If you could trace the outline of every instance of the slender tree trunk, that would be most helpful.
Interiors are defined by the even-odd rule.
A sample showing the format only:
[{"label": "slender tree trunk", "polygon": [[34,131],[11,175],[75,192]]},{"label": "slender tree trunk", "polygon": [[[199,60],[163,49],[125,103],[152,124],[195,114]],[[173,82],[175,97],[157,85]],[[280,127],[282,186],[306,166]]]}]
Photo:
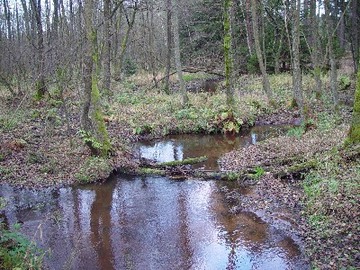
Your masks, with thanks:
[{"label": "slender tree trunk", "polygon": [[174,41],[174,47],[175,61],[178,78],[180,85],[180,90],[182,97],[182,105],[183,107],[187,106],[189,100],[186,91],[185,84],[183,79],[182,70],[181,60],[180,49],[179,30],[178,11],[178,2],[174,0],[172,0],[173,14],[172,18],[173,20],[173,24],[172,22],[173,27]]},{"label": "slender tree trunk", "polygon": [[74,17],[73,2],[73,0],[69,0],[69,15],[70,19],[69,17],[70,25],[70,31],[73,32],[75,26]]},{"label": "slender tree trunk", "polygon": [[227,102],[227,105],[230,110],[234,110],[234,100],[233,79],[233,66],[232,43],[231,18],[230,20],[232,5],[233,4],[232,0],[224,0],[224,43],[225,77],[225,82]]},{"label": "slender tree trunk", "polygon": [[273,103],[272,91],[271,88],[263,58],[261,49],[259,31],[258,22],[257,9],[257,0],[251,0],[252,6],[251,4],[253,32],[255,44],[256,54],[258,59],[259,65],[262,75],[263,88],[265,92],[270,103]]},{"label": "slender tree trunk", "polygon": [[52,26],[52,30],[53,36],[56,40],[58,38],[59,26],[60,21],[59,23],[60,14],[59,16],[60,9],[60,5],[59,0],[53,0],[53,13]]},{"label": "slender tree trunk", "polygon": [[288,8],[289,5],[287,0],[283,0],[284,12],[284,24],[286,36],[288,44],[289,51],[290,57],[290,61],[291,65],[293,64],[293,60],[292,45],[290,33],[289,28],[289,20],[288,16],[289,12]]},{"label": "slender tree trunk", "polygon": [[322,91],[321,70],[320,58],[321,52],[321,48],[318,29],[318,25],[316,11],[316,4],[317,0],[310,0],[309,13],[309,26],[310,30],[309,37],[309,41],[310,51],[313,68],[313,72],[315,83],[315,88],[316,98],[320,99]]},{"label": "slender tree trunk", "polygon": [[293,95],[294,100],[293,104],[300,109],[301,116],[304,120],[304,104],[303,100],[302,81],[302,77],[300,63],[300,0],[292,0],[292,12],[293,16],[292,37],[292,44],[293,66]]},{"label": "slender tree trunk", "polygon": [[345,16],[343,16],[345,11],[345,5],[344,0],[341,0],[339,4],[340,4],[339,11],[340,9],[340,15],[339,13],[340,18],[338,30],[338,36],[340,48],[344,49],[345,51],[346,47],[345,48],[346,44],[345,29]]},{"label": "slender tree trunk", "polygon": [[[100,95],[98,87],[99,59],[99,55],[97,43],[97,30],[94,25],[93,13],[94,11],[94,0],[85,0],[84,14],[86,33],[86,52],[84,64],[85,65],[84,72],[84,102],[82,116],[82,127],[85,132],[85,141],[93,155],[99,155],[106,156],[110,150],[110,142],[101,110],[100,99]],[[89,114],[92,107],[92,116],[90,120]]]},{"label": "slender tree trunk", "polygon": [[335,55],[334,49],[333,38],[334,38],[333,33],[333,23],[330,14],[330,2],[329,0],[325,0],[324,2],[325,6],[325,13],[327,25],[328,45],[328,52],[330,64],[330,86],[331,92],[333,99],[333,104],[336,111],[338,104],[337,80],[337,71]]},{"label": "slender tree trunk", "polygon": [[92,43],[91,38],[92,40],[93,22],[93,13],[92,15],[94,5],[93,0],[86,0],[84,10],[84,15],[86,34],[86,41],[84,57],[83,56],[84,62],[83,78],[84,84],[84,97],[82,115],[81,119],[82,129],[86,132],[90,133],[92,129],[92,124],[89,116],[90,112],[91,102],[92,77],[93,70],[92,47]]},{"label": "slender tree trunk", "polygon": [[254,53],[253,51],[254,45],[254,39],[252,22],[251,9],[251,0],[245,0],[245,16],[244,21],[245,19],[245,25],[247,42],[248,50],[251,57]]},{"label": "slender tree trunk", "polygon": [[6,19],[7,31],[7,36],[8,40],[10,40],[12,39],[11,20],[11,14],[8,1],[7,0],[3,0],[4,14]]},{"label": "slender tree trunk", "polygon": [[277,33],[275,38],[280,35],[279,39],[278,37],[278,42],[274,42],[275,46],[274,47],[275,54],[274,55],[274,70],[275,74],[279,74],[280,72],[280,58],[283,47],[283,33]]},{"label": "slender tree trunk", "polygon": [[[126,51],[130,34],[134,24],[136,16],[137,10],[137,6],[136,3],[130,20],[128,18],[126,13],[125,13],[127,20],[128,26],[124,37],[121,43],[120,53],[118,62],[116,76],[115,80],[117,81],[121,81],[121,76],[122,68],[124,61]],[[126,12],[125,8],[123,8],[124,12]]]},{"label": "slender tree trunk", "polygon": [[104,43],[103,62],[104,73],[103,86],[103,91],[110,93],[111,81],[111,50],[110,29],[110,0],[105,0],[103,1],[104,7],[103,13],[104,17]]},{"label": "slender tree trunk", "polygon": [[157,75],[157,67],[155,51],[156,51],[155,39],[154,12],[154,4],[152,0],[149,0],[150,6],[149,8],[150,14],[148,13],[149,30],[149,41],[148,39],[150,50],[150,66],[153,78],[154,79],[152,79],[156,88],[158,88]]},{"label": "slender tree trunk", "polygon": [[355,97],[353,111],[352,120],[348,136],[348,139],[349,143],[354,144],[359,144],[360,142],[360,70],[358,70],[357,75],[357,84],[355,92]]},{"label": "slender tree trunk", "polygon": [[239,8],[237,0],[232,0],[232,3],[230,11],[230,15],[231,35],[231,48],[233,61],[232,76],[234,79],[240,72],[240,51],[238,48],[238,44],[237,31],[236,26],[240,24],[239,20],[238,19],[237,12]]},{"label": "slender tree trunk", "polygon": [[351,17],[351,27],[350,31],[351,49],[353,57],[354,68],[354,72],[357,73],[359,68],[358,63],[359,65],[360,57],[360,50],[357,49],[360,47],[360,36],[359,32],[360,22],[360,5],[358,1],[356,0],[352,0],[351,5],[351,13],[350,11]]},{"label": "slender tree trunk", "polygon": [[166,64],[165,90],[165,92],[169,94],[170,92],[170,88],[169,84],[170,80],[171,58],[172,50],[172,37],[171,26],[172,28],[171,21],[171,0],[166,0],[166,19],[167,23],[166,27],[167,33],[167,49]]},{"label": "slender tree trunk", "polygon": [[32,9],[35,14],[36,25],[37,31],[37,69],[38,75],[37,79],[35,83],[36,92],[36,96],[39,100],[40,99],[44,96],[47,91],[46,82],[45,84],[44,63],[44,41],[41,10],[41,0],[35,1],[37,0],[31,0]]}]

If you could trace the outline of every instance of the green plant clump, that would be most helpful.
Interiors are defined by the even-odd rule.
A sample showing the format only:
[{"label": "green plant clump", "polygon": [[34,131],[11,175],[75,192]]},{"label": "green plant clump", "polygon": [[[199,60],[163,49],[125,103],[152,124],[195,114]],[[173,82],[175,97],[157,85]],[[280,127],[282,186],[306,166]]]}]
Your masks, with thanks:
[{"label": "green plant clump", "polygon": [[261,167],[257,167],[254,169],[255,173],[251,176],[255,179],[259,179],[265,174],[265,170]]},{"label": "green plant clump", "polygon": [[305,131],[303,126],[296,126],[298,127],[294,127],[288,130],[287,135],[287,136],[294,137],[299,138],[297,139],[301,138]]},{"label": "green plant clump", "polygon": [[234,114],[232,110],[228,110],[228,111],[221,112],[219,115],[218,114],[213,122],[214,128],[218,131],[220,131],[225,134],[235,134],[239,133],[243,122],[240,118],[237,118]]},{"label": "green plant clump", "polygon": [[31,241],[26,237],[19,232],[20,226],[19,224],[15,224],[13,230],[7,230],[1,227],[0,250],[0,269],[41,269],[43,260],[45,253],[42,249],[38,248],[35,243]]},{"label": "green plant clump", "polygon": [[344,90],[350,87],[351,83],[351,81],[349,77],[350,76],[346,76],[344,75],[340,77],[340,89],[343,90]]}]

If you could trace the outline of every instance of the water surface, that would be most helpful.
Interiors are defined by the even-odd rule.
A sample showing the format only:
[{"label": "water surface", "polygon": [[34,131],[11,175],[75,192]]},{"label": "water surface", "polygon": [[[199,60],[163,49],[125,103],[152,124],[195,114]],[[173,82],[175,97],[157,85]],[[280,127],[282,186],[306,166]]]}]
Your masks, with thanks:
[{"label": "water surface", "polygon": [[[177,181],[163,177],[115,175],[103,184],[93,184],[84,186],[42,190],[18,189],[5,185],[0,186],[0,195],[8,202],[3,214],[3,220],[8,224],[22,223],[21,231],[46,251],[45,264],[48,269],[204,269],[308,269],[297,243],[286,233],[267,224],[254,213],[246,212],[235,214],[230,214],[224,190],[228,192],[239,191],[235,183],[228,182],[191,180]],[[178,137],[170,137],[160,141],[142,143],[137,146],[140,156],[162,161],[180,160],[187,157],[207,155],[210,161],[199,165],[209,169],[217,169],[217,160],[219,156],[238,147],[243,147],[280,131],[261,128],[236,137],[193,135],[185,135]]]},{"label": "water surface", "polygon": [[303,269],[300,250],[290,237],[279,231],[275,231],[253,213],[229,214],[220,189],[228,183],[224,182],[189,180],[180,182],[161,177],[139,177],[120,175],[101,185],[90,185],[79,188],[63,188],[55,192],[51,191],[38,193],[27,190],[21,190],[21,197],[10,187],[3,186],[1,192],[13,206],[8,208],[5,213],[9,223],[21,222],[23,232],[37,242],[42,247],[49,252],[46,258],[46,264],[51,269],[267,269]]},{"label": "water surface", "polygon": [[208,157],[207,161],[200,164],[198,167],[204,167],[204,169],[215,170],[220,169],[217,162],[220,156],[233,150],[242,147],[246,147],[250,145],[269,138],[283,134],[288,130],[289,126],[255,126],[250,130],[244,131],[239,135],[233,136],[217,134],[213,135],[196,134],[174,135],[158,140],[141,142],[136,146],[139,156],[159,162],[165,162],[177,160],[183,160],[184,158],[204,156]]}]

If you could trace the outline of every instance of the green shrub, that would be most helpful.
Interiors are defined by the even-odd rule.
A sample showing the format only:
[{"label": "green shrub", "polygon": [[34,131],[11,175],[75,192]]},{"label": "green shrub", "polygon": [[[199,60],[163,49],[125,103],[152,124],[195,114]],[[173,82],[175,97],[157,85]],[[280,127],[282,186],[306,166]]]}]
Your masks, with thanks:
[{"label": "green shrub", "polygon": [[44,256],[45,252],[37,247],[35,243],[31,241],[26,237],[19,232],[20,226],[19,224],[15,224],[13,230],[7,230],[1,227],[0,250],[0,269],[41,269]]},{"label": "green shrub", "polygon": [[251,55],[247,62],[247,70],[249,74],[255,74],[259,73],[260,70],[257,57],[256,54]]},{"label": "green shrub", "polygon": [[126,58],[123,64],[123,72],[126,76],[130,76],[135,74],[137,71],[137,66],[135,62],[128,58]]},{"label": "green shrub", "polygon": [[351,83],[350,77],[348,76],[342,75],[342,77],[341,75],[339,79],[340,89],[343,90],[344,90],[350,87]]}]

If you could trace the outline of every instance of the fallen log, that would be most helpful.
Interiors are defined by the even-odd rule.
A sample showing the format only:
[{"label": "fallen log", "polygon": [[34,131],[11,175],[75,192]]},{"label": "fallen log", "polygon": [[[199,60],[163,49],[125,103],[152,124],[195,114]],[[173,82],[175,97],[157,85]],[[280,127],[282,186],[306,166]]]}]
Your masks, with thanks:
[{"label": "fallen log", "polygon": [[207,160],[207,157],[205,156],[200,156],[202,157],[187,158],[183,160],[179,160],[167,162],[163,162],[156,165],[158,166],[161,167],[171,167],[183,165],[191,165],[203,162]]}]

